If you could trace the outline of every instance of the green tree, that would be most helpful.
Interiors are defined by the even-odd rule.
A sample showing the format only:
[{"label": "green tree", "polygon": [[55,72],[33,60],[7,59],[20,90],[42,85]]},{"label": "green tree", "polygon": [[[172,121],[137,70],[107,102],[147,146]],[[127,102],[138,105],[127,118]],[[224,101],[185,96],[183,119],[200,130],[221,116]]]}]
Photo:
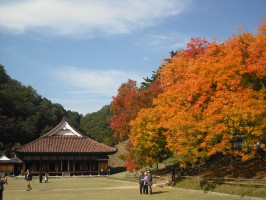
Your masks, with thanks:
[{"label": "green tree", "polygon": [[110,128],[108,123],[108,119],[110,118],[112,114],[110,109],[110,105],[107,105],[103,107],[103,108],[96,112],[89,114],[85,115],[82,119],[81,117],[80,126],[81,131],[91,138],[101,143],[103,143],[109,146],[113,146],[113,145],[117,144],[117,140],[113,137],[113,132]]},{"label": "green tree", "polygon": [[10,78],[6,73],[4,67],[0,64],[0,141],[6,146],[11,146],[17,143],[24,144],[31,141],[36,138],[45,133],[58,124],[64,115],[65,116],[67,114],[62,105],[58,104],[54,104],[46,98],[42,98],[31,86],[24,86],[19,82]]}]

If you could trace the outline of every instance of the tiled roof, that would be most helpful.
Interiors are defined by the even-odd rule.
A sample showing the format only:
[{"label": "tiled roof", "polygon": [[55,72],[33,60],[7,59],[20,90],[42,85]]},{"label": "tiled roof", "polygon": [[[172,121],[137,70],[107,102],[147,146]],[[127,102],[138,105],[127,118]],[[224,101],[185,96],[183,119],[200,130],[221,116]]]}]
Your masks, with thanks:
[{"label": "tiled roof", "polygon": [[4,164],[9,164],[18,163],[22,163],[22,161],[18,158],[17,157],[11,158],[11,159],[3,155],[3,156],[0,157],[0,165],[1,163]]},{"label": "tiled roof", "polygon": [[62,135],[60,136],[44,136],[37,139],[23,146],[16,150],[16,152],[21,153],[102,153],[111,154],[116,152],[118,150],[115,148],[113,148],[97,142],[87,137],[80,137],[73,135]]}]

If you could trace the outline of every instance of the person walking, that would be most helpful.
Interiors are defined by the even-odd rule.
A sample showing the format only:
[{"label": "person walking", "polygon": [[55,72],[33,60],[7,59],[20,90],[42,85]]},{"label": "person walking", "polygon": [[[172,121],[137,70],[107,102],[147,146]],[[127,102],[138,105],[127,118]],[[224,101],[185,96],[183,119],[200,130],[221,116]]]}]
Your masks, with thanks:
[{"label": "person walking", "polygon": [[32,174],[31,174],[29,169],[28,168],[26,175],[25,174],[25,179],[27,182],[27,191],[33,190],[32,189],[31,184],[32,178]]},{"label": "person walking", "polygon": [[147,176],[148,174],[147,182],[148,180],[148,192],[151,196],[152,192],[152,176],[149,170]]},{"label": "person walking", "polygon": [[0,200],[3,200],[3,194],[4,188],[4,184],[8,184],[7,181],[7,177],[3,177],[5,178],[0,178]]},{"label": "person walking", "polygon": [[143,182],[144,176],[144,175],[142,171],[141,170],[139,177],[139,184],[140,194],[144,193],[143,192],[144,180]]}]

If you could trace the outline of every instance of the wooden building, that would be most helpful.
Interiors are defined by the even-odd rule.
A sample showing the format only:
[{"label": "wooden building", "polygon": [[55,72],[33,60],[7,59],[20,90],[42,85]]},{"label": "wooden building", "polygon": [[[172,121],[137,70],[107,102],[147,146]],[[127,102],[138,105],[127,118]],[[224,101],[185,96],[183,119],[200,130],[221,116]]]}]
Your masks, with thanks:
[{"label": "wooden building", "polygon": [[16,152],[17,156],[23,161],[22,168],[22,173],[25,173],[28,168],[33,173],[47,172],[51,175],[62,175],[66,174],[73,175],[77,174],[90,175],[106,174],[108,171],[108,155],[113,154],[118,150],[116,149],[97,142],[79,132],[68,123],[66,118],[63,118],[59,124],[48,133],[25,145],[17,149]]},{"label": "wooden building", "polygon": [[3,177],[7,175],[19,175],[21,170],[21,160],[16,157],[10,159],[4,155],[3,155],[1,156],[0,157],[0,176]]}]

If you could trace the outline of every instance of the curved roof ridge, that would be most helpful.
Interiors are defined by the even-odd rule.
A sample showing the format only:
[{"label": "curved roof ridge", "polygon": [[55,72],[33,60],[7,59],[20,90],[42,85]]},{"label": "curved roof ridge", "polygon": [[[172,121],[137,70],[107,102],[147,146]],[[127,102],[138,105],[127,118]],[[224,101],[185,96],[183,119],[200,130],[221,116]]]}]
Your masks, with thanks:
[{"label": "curved roof ridge", "polygon": [[[59,124],[58,123],[55,127],[45,134],[40,137],[50,136],[54,136],[52,135],[56,133],[57,130],[57,133],[60,129],[59,130],[60,126],[61,126],[65,123],[67,123],[67,125],[68,125],[76,132],[81,136],[79,137],[87,137],[79,131],[69,123],[68,122],[68,118],[65,116],[64,116]],[[74,134],[76,135],[75,132]]]},{"label": "curved roof ridge", "polygon": [[[50,134],[61,126],[61,124],[66,120],[63,121],[62,119],[61,122],[55,126],[55,127],[45,134],[40,137],[50,136]],[[63,116],[63,118],[64,118],[64,117]]]}]

